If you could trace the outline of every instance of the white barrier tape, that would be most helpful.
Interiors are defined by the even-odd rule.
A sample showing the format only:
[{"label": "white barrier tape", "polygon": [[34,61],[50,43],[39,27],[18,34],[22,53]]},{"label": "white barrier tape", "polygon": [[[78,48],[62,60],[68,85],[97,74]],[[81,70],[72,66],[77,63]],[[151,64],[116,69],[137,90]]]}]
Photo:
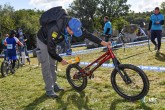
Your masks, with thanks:
[{"label": "white barrier tape", "polygon": [[25,59],[30,58],[28,56],[22,57],[24,56],[17,56],[20,58],[27,58]]},{"label": "white barrier tape", "polygon": [[131,45],[126,45],[125,48],[128,48],[140,46],[148,45],[148,43],[143,43],[145,44],[141,44]]},{"label": "white barrier tape", "polygon": [[[93,51],[94,51],[105,48],[107,47],[100,47],[98,48],[83,50],[74,52],[73,51],[71,55],[67,55],[66,53],[60,54],[58,55],[63,56],[75,56],[76,55],[89,53]],[[126,46],[122,48],[129,48],[137,46],[143,46],[149,44],[144,42],[147,42],[149,40],[144,40],[146,41],[142,41],[130,43],[125,43],[124,45]],[[122,43],[118,44],[117,44],[112,47],[118,46],[122,46],[124,44]],[[34,50],[29,50],[28,53],[32,53],[33,51]],[[5,56],[1,54],[0,57],[4,57]],[[136,44],[138,43],[142,43],[142,42],[145,44]],[[119,49],[120,47],[116,48],[114,49]],[[161,40],[164,42],[165,42],[165,40]],[[80,44],[83,45],[87,45],[85,44]],[[164,36],[163,38],[165,38]],[[133,44],[135,45],[132,45]]]},{"label": "white barrier tape", "polygon": [[106,47],[101,47],[93,49],[83,50],[74,52],[73,51],[71,55],[67,55],[66,53],[60,54],[58,55],[63,56],[73,56],[81,54],[92,53],[90,52],[94,51],[105,48]]},{"label": "white barrier tape", "polygon": [[[125,45],[128,45],[135,44],[148,42],[148,40],[142,40],[144,41],[133,42],[129,43],[125,43]],[[72,45],[71,47],[75,47],[86,46],[86,44],[80,44],[76,45]],[[122,43],[118,44],[114,46],[120,46],[124,44]],[[33,51],[34,50],[29,50],[28,53],[32,53]],[[165,37],[162,37],[162,39],[165,39]],[[161,40],[164,42],[165,42],[165,40]],[[99,48],[94,48],[97,49]],[[151,44],[151,41],[150,42]]]},{"label": "white barrier tape", "polygon": [[[92,53],[90,52],[94,51],[105,48],[107,47],[100,47],[98,48],[90,49],[86,50],[76,51],[77,52],[72,52],[72,55],[68,55],[65,53],[59,55],[61,56],[73,56],[81,54]],[[137,45],[138,41],[137,43],[136,41],[134,45],[125,45],[125,47],[119,47],[114,49],[124,48],[128,48],[140,46],[148,45],[148,43],[138,44]],[[120,46],[124,45],[121,43],[119,44],[115,45],[112,47]],[[124,43],[127,44],[129,43]],[[139,42],[141,42],[140,40]],[[165,41],[165,40],[164,39],[164,41]],[[150,41],[150,43],[151,43],[151,42]],[[133,43],[132,42],[132,44],[133,44]]]},{"label": "white barrier tape", "polygon": [[72,45],[71,48],[83,46],[86,46],[86,44],[80,44],[76,45]]},{"label": "white barrier tape", "polygon": [[[98,47],[100,48],[89,49],[87,50],[83,50],[74,52],[73,51],[71,55],[67,55],[66,53],[60,54],[58,55],[63,56],[73,56],[83,54],[92,53],[90,52],[94,51],[105,48],[107,47]],[[124,47],[122,48],[129,48],[137,46],[143,46],[148,44],[146,42],[145,44],[141,44],[131,45],[127,46],[127,45]],[[122,45],[120,44],[116,44],[118,45],[114,45],[117,46]],[[123,47],[118,47],[121,48]],[[119,48],[114,48],[117,49]]]},{"label": "white barrier tape", "polygon": [[[145,40],[141,41],[134,42],[128,43],[124,43],[130,45],[132,44],[143,43],[148,42],[148,40]],[[80,44],[78,45],[73,45],[70,47],[77,47],[82,46],[86,46],[86,44]],[[165,39],[165,37],[161,37],[163,38],[161,39]],[[163,41],[164,41],[165,40],[163,40]]]},{"label": "white barrier tape", "polygon": [[[161,72],[165,72],[165,67],[151,66],[138,66],[140,69],[145,70],[152,71]],[[112,64],[105,64],[105,63],[101,65],[101,67],[110,68],[108,67],[113,68],[114,68],[114,65]],[[80,62],[80,65],[82,65],[86,66],[92,63],[88,62]],[[96,63],[92,66],[96,66],[98,64]]]},{"label": "white barrier tape", "polygon": [[30,53],[33,53],[33,50],[29,50],[26,52]]},{"label": "white barrier tape", "polygon": [[128,43],[124,43],[128,45],[135,44],[143,43],[148,42],[148,40],[145,40],[141,41]]}]

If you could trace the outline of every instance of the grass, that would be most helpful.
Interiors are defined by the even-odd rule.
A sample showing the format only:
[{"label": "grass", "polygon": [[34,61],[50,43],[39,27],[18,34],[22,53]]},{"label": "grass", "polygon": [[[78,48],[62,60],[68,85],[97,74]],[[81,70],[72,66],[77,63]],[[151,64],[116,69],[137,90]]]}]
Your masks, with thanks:
[{"label": "grass", "polygon": [[[113,89],[110,83],[110,74],[113,69],[103,68],[99,68],[95,73],[95,78],[91,80],[89,78],[87,87],[84,91],[80,92],[73,90],[66,80],[65,71],[66,66],[59,65],[58,78],[58,82],[60,86],[64,87],[65,91],[58,93],[60,99],[55,99],[47,98],[45,94],[44,88],[44,84],[40,70],[41,68],[35,65],[38,63],[36,58],[31,58],[31,65],[27,65],[17,70],[15,74],[7,76],[8,77],[2,78],[0,75],[0,110],[34,110],[32,109],[39,110],[75,110],[165,110],[165,72],[161,72],[145,71],[150,81],[150,90],[146,98],[147,103],[142,103],[141,101],[131,102],[125,100],[118,95]],[[136,65],[165,66],[165,51],[165,43],[162,45],[161,54],[157,55],[155,51],[149,51],[147,47],[148,46],[130,48],[129,47],[124,54],[123,49],[116,50],[117,56],[121,61],[123,63],[128,63]],[[89,54],[80,55],[81,61],[86,62],[90,62],[92,61],[102,54],[101,50],[93,52]],[[85,49],[84,47],[81,47],[72,49],[75,51]],[[149,102],[150,98],[157,98],[156,102]],[[64,59],[70,59],[75,57],[64,57]],[[153,49],[153,46],[150,47]]]}]

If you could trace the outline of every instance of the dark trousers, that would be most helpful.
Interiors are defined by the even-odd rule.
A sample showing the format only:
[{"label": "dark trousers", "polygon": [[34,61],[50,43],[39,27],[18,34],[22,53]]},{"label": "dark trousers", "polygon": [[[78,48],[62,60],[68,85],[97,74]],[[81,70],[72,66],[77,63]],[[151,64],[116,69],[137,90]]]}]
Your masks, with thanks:
[{"label": "dark trousers", "polygon": [[[160,50],[161,44],[162,30],[151,30],[151,39],[152,43],[156,46],[158,46],[158,50]],[[156,44],[155,39],[156,37],[157,39],[158,44]]]},{"label": "dark trousers", "polygon": [[12,69],[14,69],[16,61],[17,60],[13,60],[12,63]]},{"label": "dark trousers", "polygon": [[111,38],[110,40],[111,36],[112,35],[105,35],[105,41],[108,42],[112,40]]}]

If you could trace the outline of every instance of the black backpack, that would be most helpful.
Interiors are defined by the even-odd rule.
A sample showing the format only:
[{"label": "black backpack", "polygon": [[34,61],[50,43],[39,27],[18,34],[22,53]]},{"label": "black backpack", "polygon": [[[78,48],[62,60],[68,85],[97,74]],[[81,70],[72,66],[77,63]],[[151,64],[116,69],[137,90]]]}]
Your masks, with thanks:
[{"label": "black backpack", "polygon": [[60,6],[56,7],[55,7],[48,10],[43,13],[40,18],[40,25],[43,26],[44,26],[52,22],[58,21],[59,19],[66,15],[68,15],[66,11]]}]

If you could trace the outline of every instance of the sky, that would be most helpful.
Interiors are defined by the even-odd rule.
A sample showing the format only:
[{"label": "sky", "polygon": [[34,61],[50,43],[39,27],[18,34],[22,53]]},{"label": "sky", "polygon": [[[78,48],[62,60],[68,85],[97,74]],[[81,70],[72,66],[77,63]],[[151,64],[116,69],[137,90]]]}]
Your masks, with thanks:
[{"label": "sky", "polygon": [[[24,9],[35,9],[46,10],[52,7],[59,6],[63,6],[65,9],[68,8],[69,4],[71,4],[73,0],[0,0],[0,5],[2,5],[7,3],[14,7],[15,10]],[[155,7],[160,6],[160,4],[164,1],[165,1],[165,0],[132,0],[128,0],[128,4],[132,5],[130,9],[136,12],[141,12],[150,11],[154,10]]]}]

